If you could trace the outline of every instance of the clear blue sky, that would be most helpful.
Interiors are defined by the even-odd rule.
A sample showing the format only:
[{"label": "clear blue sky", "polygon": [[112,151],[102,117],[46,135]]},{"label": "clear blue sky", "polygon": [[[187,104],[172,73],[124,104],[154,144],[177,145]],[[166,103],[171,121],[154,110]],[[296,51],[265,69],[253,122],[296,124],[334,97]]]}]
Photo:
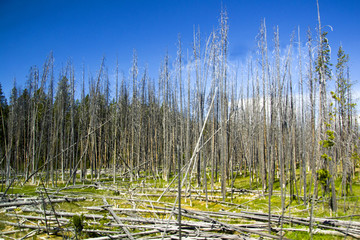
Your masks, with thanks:
[{"label": "clear blue sky", "polygon": [[[256,45],[255,40],[260,25],[261,19],[265,18],[270,33],[277,24],[280,29],[280,40],[284,47],[288,42],[290,34],[300,26],[303,40],[305,40],[307,27],[315,29],[317,24],[316,0],[224,0],[220,1],[210,0],[170,0],[166,1],[148,0],[106,0],[102,1],[58,0],[0,0],[0,82],[8,99],[13,85],[13,80],[16,76],[17,85],[24,88],[30,66],[36,65],[41,68],[49,52],[53,51],[57,69],[66,64],[70,56],[77,72],[81,72],[83,62],[92,75],[96,74],[102,58],[105,55],[110,76],[113,73],[117,55],[119,59],[120,69],[127,74],[131,63],[133,49],[137,50],[140,68],[149,65],[151,77],[156,79],[159,66],[167,50],[172,60],[176,57],[176,45],[178,32],[182,35],[183,48],[190,48],[194,25],[199,25],[203,36],[206,36],[217,26],[221,5],[226,7],[229,17],[230,60],[244,59],[248,52],[253,51]],[[350,54],[352,80],[360,80],[360,13],[360,0],[319,0],[322,24],[333,26],[333,31],[328,35],[333,51],[332,56],[335,60],[338,47],[341,42],[346,52]]]}]

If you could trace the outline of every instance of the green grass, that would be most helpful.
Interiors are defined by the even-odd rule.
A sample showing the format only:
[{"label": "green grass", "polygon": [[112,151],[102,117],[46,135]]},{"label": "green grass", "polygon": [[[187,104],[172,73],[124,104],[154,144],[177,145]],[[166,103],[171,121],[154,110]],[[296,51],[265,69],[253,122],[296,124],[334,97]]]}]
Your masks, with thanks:
[{"label": "green grass", "polygon": [[18,194],[30,196],[34,196],[39,195],[36,192],[36,191],[39,187],[36,185],[27,184],[24,186],[16,185],[10,188],[7,194]]},{"label": "green grass", "polygon": [[[227,198],[225,201],[243,205],[241,208],[230,205],[212,202],[208,201],[208,209],[204,200],[195,199],[198,193],[192,193],[192,200],[183,198],[181,201],[183,208],[191,210],[212,211],[217,212],[221,210],[235,212],[240,212],[243,210],[267,213],[269,200],[266,192],[263,196],[260,179],[254,179],[251,184],[251,189],[257,191],[249,193],[234,193],[232,200],[230,191],[226,194]],[[103,205],[102,196],[108,197],[108,203],[115,207],[124,208],[131,208],[134,206],[125,197],[117,191],[111,190],[101,190],[93,187],[83,188],[66,189],[59,192],[73,197],[85,195],[89,200],[78,202],[66,202],[54,204],[56,211],[74,212],[79,214],[83,212],[108,215],[107,211],[87,211],[84,207]],[[341,191],[341,178],[337,178],[335,184],[338,200],[338,212],[335,214],[330,212],[329,203],[329,199],[330,195],[325,195],[325,203],[318,203],[314,208],[314,217],[345,216],[352,214],[358,214],[360,205],[359,201],[360,193],[360,181],[354,179],[353,186],[353,193],[345,198],[340,197]],[[136,193],[141,193],[141,186],[160,188],[166,188],[173,178],[173,176],[167,181],[150,177],[140,178],[131,182],[127,179],[119,178],[114,186],[112,176],[103,175],[102,184],[117,189],[121,192],[125,192],[130,189]],[[291,202],[290,208],[285,209],[285,215],[288,215],[290,211],[292,216],[305,217],[309,217],[310,204],[304,205],[302,200],[296,201]],[[32,185],[28,183],[25,186],[15,185],[9,190],[8,194],[24,194],[27,196],[40,196],[35,190],[42,190],[42,186]],[[271,198],[271,212],[274,214],[281,214],[280,182],[277,178],[273,187],[274,192]],[[250,189],[250,176],[237,176],[234,182],[234,187],[240,189]],[[289,232],[285,233],[285,237],[292,239],[310,239],[309,232]],[[166,195],[161,199],[161,203],[152,204],[155,206],[168,207],[173,205],[175,198]],[[234,224],[243,223],[250,223],[250,220],[242,219],[229,219],[223,218],[222,221]],[[343,237],[339,237],[328,235],[315,234],[312,239],[343,239]],[[136,202],[136,207],[147,209],[148,202],[140,203]],[[214,189],[220,190],[220,182],[217,178],[214,182]],[[284,224],[284,228],[304,228],[301,226]],[[360,217],[355,217],[351,218],[343,218],[340,220],[352,220],[359,221]],[[143,199],[156,201],[159,197],[145,197],[144,195]],[[154,215],[149,213],[139,214],[144,217],[154,217]],[[220,192],[208,194],[209,198],[212,196],[221,196]],[[285,197],[285,206],[289,205],[290,201],[289,197]],[[318,196],[321,197],[323,193],[319,184],[319,189]],[[7,219],[4,213],[0,213],[0,219]],[[147,193],[161,194],[161,191],[155,191],[151,192],[147,191]],[[175,181],[171,188],[177,188],[177,181]],[[208,188],[210,191],[211,186],[211,182],[208,178]],[[289,185],[287,185],[285,191],[289,195]],[[159,215],[160,218],[168,218],[168,215]],[[193,186],[197,186],[196,179],[193,179]],[[58,188],[62,188],[66,184],[58,184]],[[307,177],[308,185],[310,182],[310,173]],[[128,216],[124,213],[117,213],[121,216]],[[0,231],[5,227],[0,224]],[[57,190],[49,188],[49,192]],[[214,198],[218,201],[222,201],[222,199]],[[171,192],[174,196],[177,192]],[[306,187],[309,191],[310,186]],[[230,186],[230,182],[228,182],[228,187]],[[89,181],[86,182],[91,185]],[[109,198],[116,197],[116,199]],[[48,208],[50,211],[50,204]]]}]

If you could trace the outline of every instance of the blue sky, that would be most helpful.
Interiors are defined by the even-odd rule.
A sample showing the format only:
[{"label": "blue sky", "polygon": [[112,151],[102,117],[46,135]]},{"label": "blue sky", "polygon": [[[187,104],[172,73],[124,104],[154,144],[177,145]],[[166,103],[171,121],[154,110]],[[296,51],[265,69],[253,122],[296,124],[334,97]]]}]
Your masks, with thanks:
[{"label": "blue sky", "polygon": [[[0,0],[0,82],[8,99],[15,76],[18,86],[24,88],[30,66],[36,65],[41,68],[50,50],[54,53],[56,69],[61,69],[70,57],[77,73],[81,73],[83,63],[88,71],[95,75],[104,55],[110,76],[113,73],[118,56],[120,69],[127,75],[132,59],[133,49],[137,50],[140,68],[148,64],[151,77],[156,79],[160,64],[166,52],[169,52],[170,60],[175,60],[176,54],[177,34],[181,34],[184,48],[191,48],[193,26],[199,26],[203,37],[207,36],[218,24],[218,19],[222,4],[227,8],[229,19],[229,49],[230,59],[234,61],[241,60],[256,47],[255,39],[262,19],[265,17],[269,33],[278,24],[280,31],[280,42],[284,48],[289,41],[291,33],[300,26],[303,40],[305,40],[307,27],[315,29],[317,25],[317,17],[316,0],[224,0],[220,1],[210,0],[172,0],[164,1],[134,0],[74,1],[64,0],[60,1],[50,0]],[[353,80],[360,80],[360,49],[359,45],[360,33],[360,0],[319,0],[322,24],[333,26],[333,31],[327,34],[333,51],[332,56],[335,61],[338,47],[341,42],[345,51],[350,54],[351,75]]]}]

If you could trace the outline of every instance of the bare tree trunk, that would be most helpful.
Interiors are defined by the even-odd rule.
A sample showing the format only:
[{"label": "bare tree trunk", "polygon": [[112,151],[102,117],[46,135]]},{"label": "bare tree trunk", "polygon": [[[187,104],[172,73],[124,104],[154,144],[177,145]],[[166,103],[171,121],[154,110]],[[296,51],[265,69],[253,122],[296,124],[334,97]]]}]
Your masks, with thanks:
[{"label": "bare tree trunk", "polygon": [[119,67],[118,63],[118,59],[117,58],[116,67],[116,92],[115,96],[116,96],[115,102],[114,113],[114,123],[113,128],[114,138],[113,161],[113,182],[115,185],[116,181],[116,161],[118,153],[117,149],[118,143],[118,133],[117,135],[118,129],[118,120],[119,116],[118,116],[120,105],[120,103],[118,95],[118,67]]},{"label": "bare tree trunk", "polygon": [[262,148],[263,156],[260,157],[260,162],[262,186],[263,192],[266,190],[266,173],[267,149],[267,117],[266,110],[267,106],[266,99],[267,95],[266,94],[266,76],[268,72],[268,68],[267,45],[267,39],[266,30],[265,19],[264,21],[261,30],[262,37],[261,41],[262,63],[262,77],[263,99],[263,104],[262,102],[263,110],[263,144]]},{"label": "bare tree trunk", "polygon": [[227,73],[226,75],[227,61],[227,34],[228,30],[227,19],[227,13],[223,11],[221,14],[221,56],[220,79],[220,88],[221,110],[221,168],[221,189],[223,201],[225,201],[226,195],[226,178],[227,180],[226,172],[228,161],[228,147],[227,124],[227,106],[226,81]]},{"label": "bare tree trunk", "polygon": [[299,84],[301,99],[301,120],[300,125],[301,139],[300,141],[301,145],[300,149],[300,153],[302,164],[302,169],[301,173],[303,180],[303,201],[305,206],[307,202],[307,168],[305,152],[305,134],[304,134],[306,130],[305,124],[304,97],[303,85],[302,64],[302,52],[301,48],[300,31],[300,27],[298,27],[298,56],[299,62],[298,60],[299,66]]}]

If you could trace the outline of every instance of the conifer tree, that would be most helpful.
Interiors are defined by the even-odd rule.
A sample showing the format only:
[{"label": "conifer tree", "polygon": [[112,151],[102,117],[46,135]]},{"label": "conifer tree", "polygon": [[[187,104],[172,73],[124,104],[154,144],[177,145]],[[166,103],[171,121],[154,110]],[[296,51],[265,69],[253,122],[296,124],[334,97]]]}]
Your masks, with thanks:
[{"label": "conifer tree", "polygon": [[353,109],[355,106],[351,99],[352,85],[349,78],[347,73],[348,69],[348,65],[349,57],[343,50],[342,46],[340,46],[337,54],[336,75],[336,94],[332,94],[337,103],[337,110],[339,130],[339,152],[340,160],[342,164],[342,188],[341,195],[343,196],[348,194],[348,187],[351,186],[351,180],[353,172],[353,168],[352,164],[351,159],[353,153],[352,149],[354,144],[348,144],[354,141],[352,139],[351,128],[352,130],[351,122]]},{"label": "conifer tree", "polygon": [[7,113],[8,109],[7,111],[8,106],[7,105],[7,101],[5,97],[3,92],[1,82],[0,85],[0,112],[1,110],[0,117],[0,158],[2,158],[5,154],[6,136],[7,132],[6,134]]},{"label": "conifer tree", "polygon": [[[2,90],[2,86],[0,82],[0,159],[4,159],[4,157],[6,158],[6,162],[0,160],[1,162],[0,162],[1,169],[6,169],[6,180],[8,184],[8,182],[10,175],[10,158],[8,150],[9,150],[7,144],[7,128],[8,108],[7,101]],[[2,161],[3,163],[2,165],[1,163]]]}]

